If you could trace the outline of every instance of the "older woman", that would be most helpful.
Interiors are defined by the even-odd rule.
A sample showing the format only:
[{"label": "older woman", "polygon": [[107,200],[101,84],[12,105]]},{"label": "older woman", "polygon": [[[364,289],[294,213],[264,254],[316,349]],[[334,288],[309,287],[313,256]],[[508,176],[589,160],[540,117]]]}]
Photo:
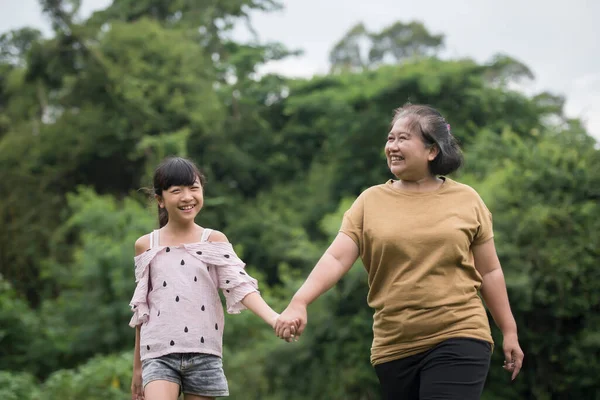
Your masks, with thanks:
[{"label": "older woman", "polygon": [[301,335],[307,323],[307,306],[336,283],[351,267],[359,255],[368,273],[368,304],[374,309],[373,340],[371,358],[385,399],[427,400],[432,399],[476,400],[480,398],[489,368],[493,344],[486,312],[479,292],[504,336],[505,369],[511,372],[513,380],[520,371],[524,356],[518,342],[517,329],[509,304],[504,277],[494,246],[491,214],[475,189],[445,177],[462,166],[462,154],[444,117],[433,108],[423,105],[407,105],[395,111],[385,149],[388,166],[396,179],[369,188],[360,195],[344,216],[340,232],[280,317],[275,329],[278,336],[284,337],[283,328],[296,319],[301,320],[297,335]]}]

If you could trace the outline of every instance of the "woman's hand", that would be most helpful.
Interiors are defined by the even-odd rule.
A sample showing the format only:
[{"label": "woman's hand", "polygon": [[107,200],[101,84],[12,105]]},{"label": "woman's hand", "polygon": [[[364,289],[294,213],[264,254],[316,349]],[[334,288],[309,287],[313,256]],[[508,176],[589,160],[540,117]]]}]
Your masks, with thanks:
[{"label": "woman's hand", "polygon": [[521,369],[523,364],[524,354],[520,346],[518,341],[518,337],[516,333],[512,333],[504,335],[503,344],[503,350],[505,357],[503,368],[508,371],[513,373],[511,379],[514,380],[519,373]]},{"label": "woman's hand", "polygon": [[[280,338],[288,340],[292,338],[295,340],[300,337],[307,323],[307,306],[293,300],[284,311],[277,319],[274,328],[276,335]],[[290,330],[290,326],[295,327],[295,333]]]}]

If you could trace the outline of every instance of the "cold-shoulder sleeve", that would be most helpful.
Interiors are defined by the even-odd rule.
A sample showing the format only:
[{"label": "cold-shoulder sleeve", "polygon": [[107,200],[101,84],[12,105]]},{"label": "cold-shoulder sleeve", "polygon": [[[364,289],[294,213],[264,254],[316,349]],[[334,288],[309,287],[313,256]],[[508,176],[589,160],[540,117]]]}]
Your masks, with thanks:
[{"label": "cold-shoulder sleeve", "polygon": [[249,293],[258,292],[258,282],[245,272],[245,263],[238,257],[230,243],[224,242],[203,242],[194,247],[192,254],[203,261],[205,263],[214,267],[218,278],[218,286],[222,291],[226,300],[226,308],[228,313],[233,314],[239,313],[246,308],[241,302]]},{"label": "cold-shoulder sleeve", "polygon": [[135,276],[136,286],[130,305],[133,315],[129,323],[129,327],[134,327],[148,321],[149,313],[149,309],[147,301],[150,280],[149,275],[149,266],[151,261],[157,253],[157,250],[153,249],[145,252],[139,255],[134,258],[135,264]]}]

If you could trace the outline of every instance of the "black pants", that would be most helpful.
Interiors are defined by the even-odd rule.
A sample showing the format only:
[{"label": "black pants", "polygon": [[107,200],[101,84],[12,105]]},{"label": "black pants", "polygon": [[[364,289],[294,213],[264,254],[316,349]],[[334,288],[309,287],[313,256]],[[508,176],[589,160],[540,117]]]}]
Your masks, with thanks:
[{"label": "black pants", "polygon": [[445,341],[426,352],[400,359],[376,365],[375,370],[378,376],[382,391],[382,398],[386,400],[479,400],[482,392],[490,365],[491,353],[491,345],[484,341],[474,339],[458,338]]}]

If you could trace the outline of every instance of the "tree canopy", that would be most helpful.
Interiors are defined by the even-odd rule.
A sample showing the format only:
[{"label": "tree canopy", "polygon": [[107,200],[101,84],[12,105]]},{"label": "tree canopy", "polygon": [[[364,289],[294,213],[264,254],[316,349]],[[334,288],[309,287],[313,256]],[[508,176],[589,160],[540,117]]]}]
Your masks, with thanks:
[{"label": "tree canopy", "polygon": [[[50,39],[29,27],[0,35],[0,222],[0,399],[128,399],[133,341],[128,303],[133,290],[133,253],[135,240],[158,225],[154,206],[139,188],[148,187],[155,164],[169,154],[192,158],[207,176],[206,203],[197,222],[225,232],[260,284],[263,297],[280,312],[338,231],[343,213],[362,190],[391,178],[382,152],[393,110],[406,102],[433,104],[447,117],[466,154],[466,166],[454,178],[477,189],[493,213],[496,242],[526,358],[522,373],[512,385],[502,368],[501,335],[493,328],[496,347],[484,399],[597,399],[600,351],[600,149],[578,120],[565,117],[562,96],[546,92],[530,96],[512,89],[511,82],[535,78],[527,65],[503,53],[482,64],[469,59],[440,59],[445,35],[432,33],[419,21],[399,21],[375,33],[360,23],[353,27],[330,50],[331,73],[304,79],[256,74],[260,65],[299,53],[278,43],[235,42],[229,34],[235,23],[251,24],[250,13],[280,10],[281,3],[271,0],[136,0],[118,0],[84,20],[78,17],[79,1],[41,0],[41,5],[55,32]],[[315,398],[361,400],[378,398],[377,379],[369,363],[372,311],[366,306],[367,277],[359,262],[340,283],[309,308],[309,327],[299,343],[279,342],[270,329],[250,313],[226,317],[224,361],[232,398],[272,400]]]}]

